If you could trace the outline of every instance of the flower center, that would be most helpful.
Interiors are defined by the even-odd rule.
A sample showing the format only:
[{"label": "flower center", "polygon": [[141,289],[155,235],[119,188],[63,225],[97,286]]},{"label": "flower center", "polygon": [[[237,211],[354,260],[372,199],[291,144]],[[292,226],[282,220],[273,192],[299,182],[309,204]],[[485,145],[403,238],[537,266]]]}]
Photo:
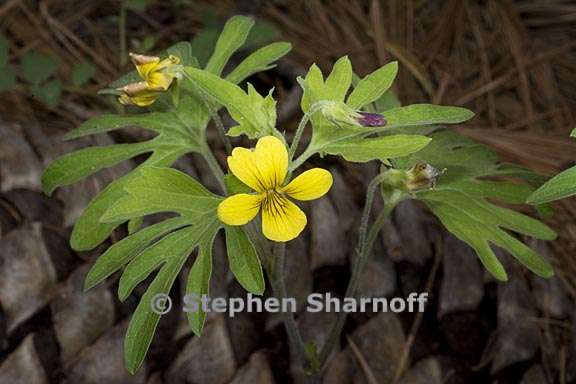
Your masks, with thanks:
[{"label": "flower center", "polygon": [[286,198],[283,193],[275,189],[265,191],[266,195],[262,202],[262,208],[268,212],[273,215],[282,215],[286,210],[287,202],[288,202]]}]

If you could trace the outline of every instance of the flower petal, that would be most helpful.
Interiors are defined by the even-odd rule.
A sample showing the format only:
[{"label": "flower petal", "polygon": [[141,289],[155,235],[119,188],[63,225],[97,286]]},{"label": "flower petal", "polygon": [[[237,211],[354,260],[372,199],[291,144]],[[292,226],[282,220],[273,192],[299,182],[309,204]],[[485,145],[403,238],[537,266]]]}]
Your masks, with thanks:
[{"label": "flower petal", "polygon": [[237,194],[227,198],[218,205],[218,218],[224,223],[228,225],[243,225],[249,222],[257,215],[261,205],[262,197],[261,195],[244,194]]},{"label": "flower petal", "polygon": [[126,105],[136,105],[140,107],[145,107],[150,105],[154,103],[157,98],[159,97],[159,93],[153,91],[143,90],[145,91],[140,91],[131,96],[127,94],[122,94],[118,99],[121,104]]},{"label": "flower petal", "polygon": [[146,80],[149,88],[154,90],[163,91],[167,91],[170,86],[175,76],[168,74],[162,72],[154,71],[148,75]]},{"label": "flower petal", "polygon": [[332,185],[333,180],[330,172],[324,169],[319,168],[315,168],[304,172],[291,181],[291,182],[281,190],[291,197],[295,199],[304,201],[318,199],[328,192]]},{"label": "flower petal", "polygon": [[245,148],[238,147],[233,149],[231,156],[228,156],[227,162],[230,170],[238,179],[251,188],[259,192],[265,191],[266,189],[262,182],[262,179],[259,168],[256,162],[256,157],[253,151]]},{"label": "flower petal", "polygon": [[285,144],[279,139],[273,136],[265,136],[258,140],[254,153],[256,157],[256,163],[260,171],[260,174],[263,179],[263,183],[267,190],[270,190],[280,186],[285,179],[288,167],[288,153]]},{"label": "flower petal", "polygon": [[303,211],[288,199],[278,194],[274,193],[269,195],[262,201],[262,228],[264,236],[272,241],[283,242],[289,241],[297,237],[305,227],[307,222],[307,218]]}]

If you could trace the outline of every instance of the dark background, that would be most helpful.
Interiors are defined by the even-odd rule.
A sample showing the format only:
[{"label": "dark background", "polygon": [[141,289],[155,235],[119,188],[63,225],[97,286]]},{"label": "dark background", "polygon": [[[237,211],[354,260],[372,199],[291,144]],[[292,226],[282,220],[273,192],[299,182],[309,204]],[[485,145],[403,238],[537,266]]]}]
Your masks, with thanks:
[{"label": "dark background", "polygon": [[[173,311],[162,319],[144,368],[131,378],[123,367],[122,340],[128,320],[145,288],[145,283],[123,304],[116,299],[116,277],[86,294],[80,289],[88,266],[107,246],[125,234],[120,230],[106,245],[87,253],[74,253],[67,244],[71,226],[92,195],[135,164],[128,162],[58,192],[50,199],[40,192],[41,169],[53,158],[82,146],[140,140],[138,131],[64,143],[59,136],[88,118],[119,107],[95,93],[130,68],[126,52],[158,52],[177,41],[195,38],[195,55],[207,57],[211,40],[229,16],[239,13],[255,15],[258,27],[248,40],[252,48],[278,38],[293,43],[293,50],[276,68],[248,79],[262,91],[275,87],[281,128],[292,133],[299,120],[300,89],[295,80],[315,61],[326,72],[338,57],[348,54],[360,76],[392,60],[400,60],[400,73],[394,88],[403,104],[422,102],[465,106],[477,114],[473,120],[455,129],[496,149],[504,158],[549,175],[574,164],[576,146],[567,138],[576,121],[576,3],[572,1],[399,1],[141,1],[44,1],[6,0],[0,4],[0,31],[9,45],[8,63],[0,66],[0,383],[288,383],[302,378],[287,349],[285,333],[278,317],[244,313],[233,319],[211,314],[203,338],[193,338],[181,313]],[[446,233],[421,205],[411,202],[401,204],[384,230],[361,283],[362,296],[404,296],[411,292],[430,291],[432,300],[424,315],[360,314],[350,316],[340,345],[325,373],[325,383],[576,383],[576,331],[574,305],[576,294],[576,206],[572,198],[555,204],[556,215],[547,222],[560,233],[556,242],[527,241],[553,263],[558,276],[546,281],[534,276],[504,255],[500,255],[511,275],[509,283],[497,283],[484,272],[471,249]],[[355,166],[330,158],[313,161],[330,168],[336,180],[329,196],[307,207],[310,231],[289,245],[287,261],[289,294],[303,300],[312,291],[342,294],[347,283],[366,183],[377,170],[377,164]],[[245,294],[228,273],[223,246],[219,241],[215,253],[212,295],[236,296]],[[298,321],[306,340],[321,342],[335,314],[299,314]],[[209,185],[212,181],[205,163],[192,156],[177,165]],[[31,62],[55,69],[35,84],[29,75]],[[181,297],[182,284],[177,282],[171,297]],[[224,152],[218,147],[219,160],[224,161]],[[80,81],[80,62],[86,78]]]}]

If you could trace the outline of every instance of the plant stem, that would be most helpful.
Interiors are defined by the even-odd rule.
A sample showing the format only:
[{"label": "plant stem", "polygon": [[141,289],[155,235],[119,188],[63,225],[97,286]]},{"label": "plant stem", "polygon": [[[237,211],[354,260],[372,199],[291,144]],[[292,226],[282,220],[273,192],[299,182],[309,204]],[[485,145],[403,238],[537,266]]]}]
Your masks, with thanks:
[{"label": "plant stem", "polygon": [[[284,280],[285,254],[285,243],[278,243],[274,245],[273,256],[272,269],[269,273],[269,277],[274,297],[281,300],[287,297],[287,293]],[[283,322],[286,329],[291,350],[295,353],[303,368],[306,369],[307,363],[306,347],[298,328],[293,313],[287,311],[282,313]]]},{"label": "plant stem", "polygon": [[206,142],[202,140],[201,154],[207,162],[210,169],[213,174],[216,178],[222,190],[222,192],[226,193],[226,187],[224,181],[224,173],[213,153]]},{"label": "plant stem", "polygon": [[[364,208],[359,231],[359,254],[353,267],[349,283],[344,297],[355,298],[360,280],[361,275],[371,253],[373,246],[386,219],[394,207],[388,203],[380,213],[368,231],[368,224],[375,193],[383,178],[382,174],[378,174],[370,183],[368,188],[366,202]],[[319,357],[320,368],[324,365],[329,356],[339,339],[347,316],[346,312],[342,312],[332,326],[327,340],[320,352]]]},{"label": "plant stem", "polygon": [[300,166],[309,158],[314,154],[316,153],[316,149],[309,147],[297,158],[297,159],[290,163],[289,170],[290,171],[292,171],[296,169]]},{"label": "plant stem", "polygon": [[313,114],[313,110],[308,111],[310,112],[305,113],[300,122],[298,126],[293,139],[291,145],[289,149],[289,160],[290,162],[293,158],[297,149],[303,133],[308,122],[309,122],[311,115],[311,111]]},{"label": "plant stem", "polygon": [[218,135],[220,139],[223,143],[225,147],[226,153],[230,154],[232,151],[232,146],[230,141],[226,134],[225,128],[221,119],[217,111],[213,111],[212,107],[211,109],[210,107],[210,112],[211,114],[217,129]]}]

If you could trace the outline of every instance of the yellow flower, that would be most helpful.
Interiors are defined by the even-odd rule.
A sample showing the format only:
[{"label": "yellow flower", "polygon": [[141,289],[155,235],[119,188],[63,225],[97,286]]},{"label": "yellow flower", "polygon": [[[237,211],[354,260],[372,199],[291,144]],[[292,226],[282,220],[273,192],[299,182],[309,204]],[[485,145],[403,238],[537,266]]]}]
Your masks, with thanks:
[{"label": "yellow flower", "polygon": [[133,63],[136,67],[138,73],[144,81],[133,83],[117,89],[123,93],[119,98],[119,102],[125,105],[137,105],[142,107],[151,105],[159,96],[162,92],[166,92],[176,77],[176,73],[174,70],[174,66],[180,63],[180,59],[172,55],[162,61],[159,57],[140,55],[131,53],[130,56]]},{"label": "yellow flower", "polygon": [[259,139],[254,150],[239,147],[235,148],[227,160],[230,171],[241,181],[256,192],[251,194],[243,193],[228,197],[218,206],[218,218],[227,225],[243,225],[251,221],[262,209],[262,230],[265,237],[271,240],[279,242],[285,242],[296,238],[306,226],[307,219],[303,211],[287,197],[304,201],[318,199],[328,192],[332,184],[332,176],[327,170],[316,168],[304,172],[284,186],[288,168],[288,155],[285,145],[277,138],[273,136],[267,136]]}]

